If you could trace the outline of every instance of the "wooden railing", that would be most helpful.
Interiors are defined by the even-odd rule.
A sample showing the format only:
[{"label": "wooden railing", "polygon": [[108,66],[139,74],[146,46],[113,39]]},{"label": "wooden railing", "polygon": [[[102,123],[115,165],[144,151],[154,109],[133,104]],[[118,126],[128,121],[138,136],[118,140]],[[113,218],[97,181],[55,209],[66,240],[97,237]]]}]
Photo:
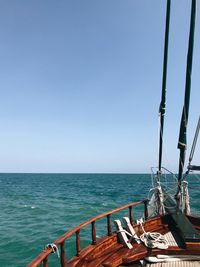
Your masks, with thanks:
[{"label": "wooden railing", "polygon": [[[76,235],[76,256],[79,256],[81,251],[81,242],[80,235],[81,229],[90,224],[91,224],[91,244],[95,245],[97,240],[96,239],[96,221],[103,218],[107,217],[107,235],[110,236],[113,234],[111,220],[111,215],[117,212],[127,209],[129,209],[129,218],[132,224],[133,222],[133,207],[142,204],[144,204],[144,218],[147,219],[148,217],[148,212],[147,208],[148,200],[142,200],[144,201],[135,202],[128,204],[110,211],[106,212],[102,214],[92,218],[77,226],[71,230],[67,232],[62,236],[55,241],[54,242],[55,245],[59,247],[60,245],[60,262],[61,266],[65,266],[67,262],[67,260],[65,250],[65,241],[74,234]],[[42,262],[44,267],[48,267],[48,257],[52,252],[52,248],[47,248],[36,257],[32,262],[27,265],[27,267],[36,267],[40,265]]]}]

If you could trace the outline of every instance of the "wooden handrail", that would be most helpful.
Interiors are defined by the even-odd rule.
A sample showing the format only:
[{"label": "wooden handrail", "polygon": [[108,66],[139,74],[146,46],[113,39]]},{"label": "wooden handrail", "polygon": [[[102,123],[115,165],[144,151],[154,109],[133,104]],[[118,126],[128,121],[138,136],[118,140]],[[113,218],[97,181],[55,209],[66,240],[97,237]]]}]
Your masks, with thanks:
[{"label": "wooden handrail", "polygon": [[[76,234],[76,242],[77,256],[78,256],[81,250],[80,241],[80,233],[81,229],[90,224],[92,225],[92,243],[95,244],[96,242],[96,237],[95,222],[100,219],[107,217],[107,225],[108,235],[112,235],[112,230],[110,220],[110,216],[115,213],[128,208],[129,210],[129,216],[131,216],[132,208],[133,207],[139,205],[143,203],[144,207],[145,219],[147,218],[147,206],[148,200],[144,200],[140,201],[131,203],[115,209],[96,216],[80,224],[69,231],[53,242],[57,246],[61,246],[61,264],[65,262],[66,262],[65,254],[64,245],[65,240],[72,236],[74,234]],[[36,267],[43,262],[44,266],[48,266],[48,255],[52,253],[52,248],[47,248],[39,254],[32,262],[27,265],[27,267]]]}]

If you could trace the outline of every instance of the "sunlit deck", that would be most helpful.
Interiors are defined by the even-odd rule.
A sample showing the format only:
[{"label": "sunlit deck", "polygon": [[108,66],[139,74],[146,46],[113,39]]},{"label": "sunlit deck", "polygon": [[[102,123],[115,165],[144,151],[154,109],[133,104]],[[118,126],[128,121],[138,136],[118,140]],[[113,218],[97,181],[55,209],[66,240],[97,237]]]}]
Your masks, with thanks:
[{"label": "sunlit deck", "polygon": [[[200,255],[200,244],[190,242],[185,245],[179,238],[176,232],[171,232],[166,224],[163,223],[161,218],[154,218],[145,223],[145,231],[152,231],[159,232],[165,235],[167,240],[169,244],[169,248],[165,250],[157,249],[150,249],[146,247],[142,244],[138,244],[135,242],[133,242],[133,248],[131,249],[126,248],[118,242],[116,234],[103,240],[93,248],[92,246],[85,251],[80,256],[79,260],[75,258],[70,261],[66,266],[70,267],[81,266],[86,266],[90,267],[101,266],[108,267],[125,266],[138,261],[143,258],[151,256],[155,256],[159,254],[170,255]],[[184,261],[182,262],[159,263],[158,265],[151,263],[147,263],[147,266],[169,266],[167,267],[176,266],[197,266],[198,261],[191,261],[190,265],[187,265],[188,261]],[[138,226],[135,227],[139,234],[140,230]]]}]

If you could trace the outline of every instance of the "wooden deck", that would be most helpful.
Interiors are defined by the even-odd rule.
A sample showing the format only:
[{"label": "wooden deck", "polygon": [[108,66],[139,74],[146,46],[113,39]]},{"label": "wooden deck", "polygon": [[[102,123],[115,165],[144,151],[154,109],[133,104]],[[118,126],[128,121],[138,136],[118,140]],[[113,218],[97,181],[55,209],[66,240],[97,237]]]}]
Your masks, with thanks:
[{"label": "wooden deck", "polygon": [[183,261],[181,262],[175,262],[161,263],[147,264],[146,267],[200,267],[200,261]]},{"label": "wooden deck", "polygon": [[[163,223],[161,218],[155,218],[148,221],[145,226],[145,230],[153,232],[159,232],[165,235],[169,243],[169,248],[165,250],[155,249],[150,249],[146,247],[142,244],[133,243],[133,248],[129,249],[124,247],[118,242],[116,234],[110,237],[107,237],[103,242],[101,241],[93,247],[87,248],[79,258],[79,259],[74,258],[65,266],[68,267],[110,267],[123,266],[128,265],[141,259],[148,256],[155,256],[159,254],[172,255],[176,254],[179,255],[200,255],[200,243],[191,243],[183,244],[176,234],[171,232],[166,224]],[[178,265],[164,265],[159,263],[159,265],[152,264],[147,266],[154,266],[158,267],[165,266],[180,266]],[[139,226],[134,226],[139,235],[142,232]],[[196,262],[192,262],[193,265],[179,265],[182,266],[195,266]],[[181,262],[182,264],[186,264],[186,262]]]},{"label": "wooden deck", "polygon": [[[54,242],[58,246],[60,246],[60,266],[65,267],[107,267],[130,266],[145,258],[145,257],[156,256],[160,254],[167,255],[200,255],[200,242],[188,242],[182,239],[178,232],[172,230],[169,221],[166,220],[166,216],[149,219],[145,221],[144,228],[146,232],[157,232],[166,235],[169,245],[168,249],[163,250],[159,249],[151,249],[146,247],[141,243],[139,244],[133,241],[132,245],[132,249],[125,248],[119,241],[117,235],[112,226],[111,215],[121,210],[128,209],[130,221],[133,222],[132,212],[133,213],[132,208],[137,205],[144,205],[144,210],[145,218],[148,218],[147,207],[147,201],[142,201],[129,204],[90,219],[66,233]],[[29,264],[28,267],[38,267],[42,262],[44,267],[48,267],[48,260],[51,261],[48,257],[51,253],[53,249],[47,248],[37,256],[38,257]],[[65,249],[65,241],[74,234],[76,237],[76,249],[77,255],[71,259],[67,260]],[[85,248],[81,248],[80,232],[86,225],[91,225],[91,234],[92,240],[91,244]],[[101,238],[97,238],[95,224],[101,218],[107,218],[107,235]],[[199,234],[200,232],[200,218],[189,217],[189,220]],[[132,224],[138,236],[144,233],[140,225]],[[168,266],[166,265],[154,265],[157,266]]]},{"label": "wooden deck", "polygon": [[[185,261],[181,262],[177,262],[159,263],[147,264],[146,267],[200,267],[200,262],[198,261]],[[141,264],[137,263],[136,263],[129,265],[128,267],[141,267]],[[127,267],[127,266],[123,265],[119,266],[122,267]]]}]

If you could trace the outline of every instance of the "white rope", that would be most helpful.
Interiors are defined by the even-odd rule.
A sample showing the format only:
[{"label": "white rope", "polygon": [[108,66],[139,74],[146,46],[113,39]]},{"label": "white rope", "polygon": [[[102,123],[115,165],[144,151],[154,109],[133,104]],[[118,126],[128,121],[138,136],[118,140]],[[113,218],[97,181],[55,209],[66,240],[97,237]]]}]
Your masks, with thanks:
[{"label": "white rope", "polygon": [[141,220],[140,219],[139,223],[143,231],[143,233],[140,237],[140,240],[144,243],[146,247],[152,248],[167,249],[168,247],[168,243],[164,236],[162,234],[155,232],[146,232],[143,226],[143,224]]},{"label": "white rope", "polygon": [[[197,255],[158,255],[155,257],[151,256],[149,257],[145,257],[145,260],[151,263],[155,263],[168,262],[173,262],[190,261],[199,261],[200,259],[200,257]],[[171,265],[169,266],[173,266],[175,265]],[[186,264],[185,266],[187,266]]]},{"label": "white rope", "polygon": [[47,249],[52,249],[52,253],[57,253],[58,258],[60,258],[59,250],[57,246],[55,245],[57,244],[52,243],[50,244],[48,244],[44,247]]},{"label": "white rope", "polygon": [[164,215],[165,213],[164,201],[164,197],[161,186],[160,185],[156,188],[156,192],[158,200],[158,214],[160,215]]},{"label": "white rope", "polygon": [[[149,192],[149,200],[150,198],[149,207],[149,212],[153,215],[158,214],[156,215],[161,215],[165,214],[166,210],[174,210],[177,206],[176,202],[174,200],[174,204],[170,204],[170,206],[166,206],[166,201],[169,197],[173,200],[177,192],[177,188],[178,182],[176,175],[171,172],[165,168],[162,167],[162,173],[160,177],[160,180],[156,182],[153,181],[158,179],[157,178],[157,172],[154,172],[155,168],[152,167],[152,183],[153,187]],[[167,174],[168,172],[172,175],[173,179],[173,181],[172,182],[168,182],[168,178]],[[165,193],[162,192],[162,188],[164,189]],[[171,175],[170,178],[171,180]]]},{"label": "white rope", "polygon": [[117,231],[117,233],[123,233],[123,232],[131,238],[126,242],[131,243],[133,239],[134,240],[136,241],[136,242],[140,240],[140,238],[139,238],[135,236],[134,236],[124,229],[122,230]]},{"label": "white rope", "polygon": [[[169,197],[174,198],[174,195],[176,191],[177,185],[169,189],[169,187],[166,191],[166,194],[163,194],[161,186],[160,185],[156,187],[151,189],[149,192],[149,197],[152,191],[153,192],[152,196],[148,198],[150,199],[149,206],[153,208],[155,210],[156,214],[162,215],[165,214],[166,210],[164,209],[172,209],[176,208],[176,203],[173,203],[175,204],[171,206],[167,206],[165,203],[165,200]],[[152,197],[154,194],[154,198]],[[162,184],[164,183],[159,183]]]},{"label": "white rope", "polygon": [[189,195],[188,188],[188,184],[185,180],[182,184],[182,199],[183,207],[183,211],[186,215],[190,215],[190,206]]}]

